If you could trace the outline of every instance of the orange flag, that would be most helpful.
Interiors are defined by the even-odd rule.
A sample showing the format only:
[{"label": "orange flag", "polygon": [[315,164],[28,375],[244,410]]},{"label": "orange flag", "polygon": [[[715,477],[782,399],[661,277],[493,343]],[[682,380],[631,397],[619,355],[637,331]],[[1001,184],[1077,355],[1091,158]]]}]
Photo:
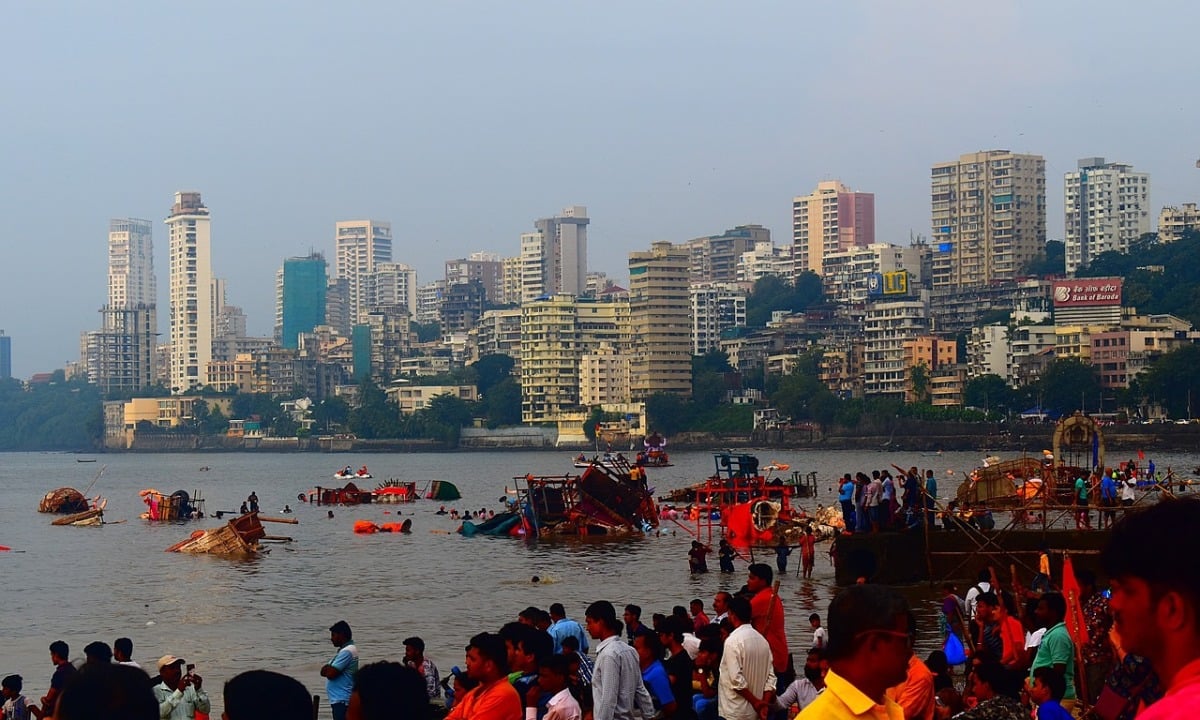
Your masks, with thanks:
[{"label": "orange flag", "polygon": [[1080,595],[1080,588],[1073,569],[1073,563],[1069,554],[1064,554],[1062,591],[1067,603],[1067,612],[1065,623],[1069,634],[1078,649],[1088,642],[1088,632]]}]

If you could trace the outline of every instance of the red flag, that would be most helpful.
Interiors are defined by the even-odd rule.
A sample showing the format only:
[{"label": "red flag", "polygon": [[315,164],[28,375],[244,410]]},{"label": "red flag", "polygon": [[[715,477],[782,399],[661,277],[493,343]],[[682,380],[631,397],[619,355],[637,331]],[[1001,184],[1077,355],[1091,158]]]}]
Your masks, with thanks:
[{"label": "red flag", "polygon": [[1137,453],[1139,461],[1140,460],[1144,460],[1145,458],[1145,454],[1143,450],[1139,449]]},{"label": "red flag", "polygon": [[1064,554],[1062,590],[1067,602],[1067,614],[1065,619],[1066,629],[1078,649],[1088,642],[1088,634],[1086,620],[1083,612],[1080,594],[1080,588],[1073,569],[1073,563],[1069,554]]}]

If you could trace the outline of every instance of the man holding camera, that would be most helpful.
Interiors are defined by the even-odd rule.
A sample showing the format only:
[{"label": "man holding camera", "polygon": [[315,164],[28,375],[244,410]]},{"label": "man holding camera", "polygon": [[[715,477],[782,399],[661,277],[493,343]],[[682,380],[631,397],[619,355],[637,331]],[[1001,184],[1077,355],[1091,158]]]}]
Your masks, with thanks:
[{"label": "man holding camera", "polygon": [[183,659],[172,655],[165,655],[159,659],[157,665],[161,682],[152,689],[159,704],[159,715],[162,720],[194,720],[197,712],[206,713],[210,712],[211,706],[208,696],[202,689],[202,678],[193,672],[194,666],[189,664],[185,673]]}]

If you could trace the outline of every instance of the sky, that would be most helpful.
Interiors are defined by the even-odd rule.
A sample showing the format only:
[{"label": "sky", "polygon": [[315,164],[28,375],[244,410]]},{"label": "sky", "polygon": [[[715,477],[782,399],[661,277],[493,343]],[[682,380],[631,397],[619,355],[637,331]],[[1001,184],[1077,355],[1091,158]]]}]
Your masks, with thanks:
[{"label": "sky", "polygon": [[830,178],[876,196],[877,240],[901,244],[930,231],[929,168],[964,153],[996,148],[1041,154],[1047,159],[1048,237],[1063,235],[1062,177],[1082,157],[1103,156],[1151,173],[1152,218],[1163,204],[1200,201],[1194,37],[1200,5],[1159,2],[847,0],[839,3],[680,0],[387,2],[240,1],[93,3],[13,0],[0,11],[0,329],[12,338],[14,376],[25,377],[78,360],[80,333],[98,328],[107,282],[108,219],[133,216],[154,221],[161,332],[166,333],[166,218],[176,190],[199,190],[212,215],[214,273],[228,281],[228,301],[245,309],[251,335],[270,336],[274,319],[274,275],[284,258],[319,250],[331,259],[335,221],[368,217],[392,222],[395,260],[416,266],[421,284],[443,276],[443,261],[481,250],[514,256],[534,220],[579,203],[589,209],[589,266],[624,282],[627,254],[660,239],[678,242],[748,223],[765,224],[778,244],[790,242],[791,200]]}]

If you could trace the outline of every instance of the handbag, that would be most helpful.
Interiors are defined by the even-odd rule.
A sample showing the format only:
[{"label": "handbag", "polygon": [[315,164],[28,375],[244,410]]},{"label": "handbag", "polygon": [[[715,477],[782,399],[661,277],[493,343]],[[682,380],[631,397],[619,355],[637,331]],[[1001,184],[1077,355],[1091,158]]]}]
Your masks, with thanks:
[{"label": "handbag", "polygon": [[947,636],[943,647],[943,651],[946,656],[947,662],[951,666],[965,663],[967,659],[964,646],[956,633],[952,632]]},{"label": "handbag", "polygon": [[1100,720],[1116,720],[1125,715],[1136,706],[1140,694],[1147,682],[1143,681],[1132,689],[1129,697],[1123,696],[1107,684],[1103,687],[1096,701],[1087,716]]}]

